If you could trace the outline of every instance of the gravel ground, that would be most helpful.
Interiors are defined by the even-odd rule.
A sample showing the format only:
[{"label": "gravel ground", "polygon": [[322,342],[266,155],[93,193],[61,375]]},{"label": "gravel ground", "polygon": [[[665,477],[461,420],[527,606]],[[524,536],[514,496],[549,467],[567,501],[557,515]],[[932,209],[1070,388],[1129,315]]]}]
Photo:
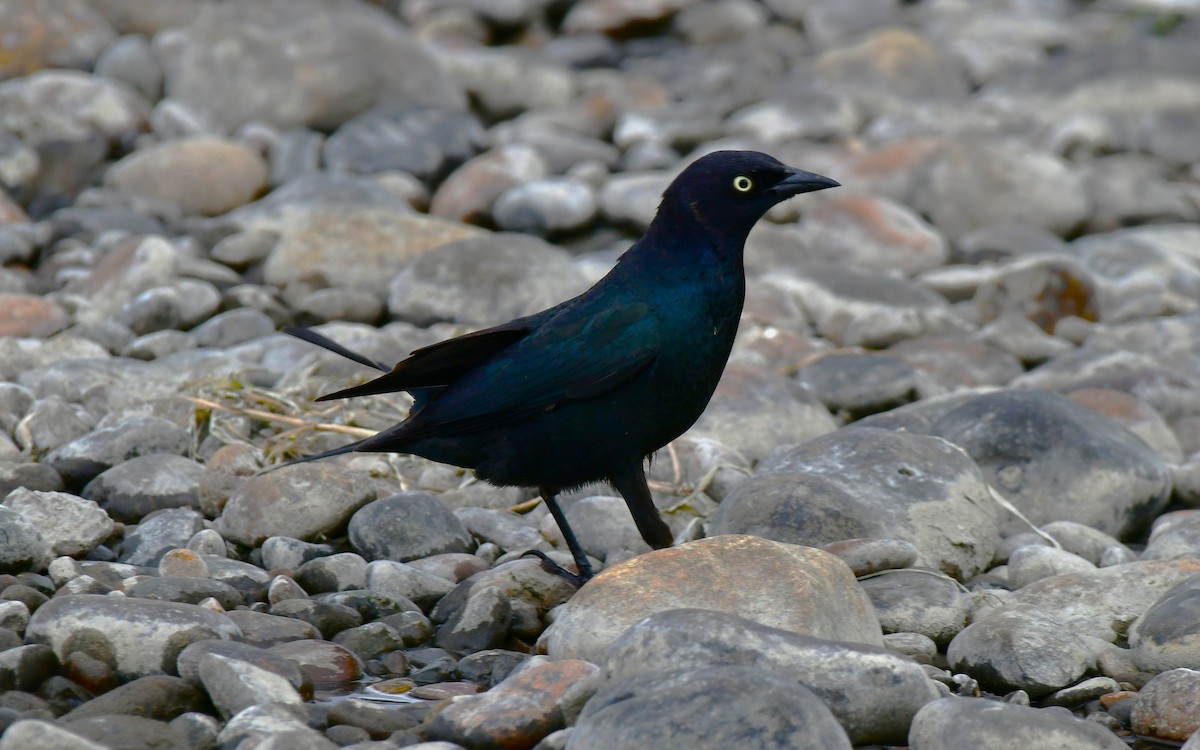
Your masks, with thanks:
[{"label": "gravel ground", "polygon": [[[1192,0],[644,0],[57,0],[0,1],[0,680],[0,750],[647,748],[1122,748],[1156,739],[1200,750],[1200,66],[1200,4]],[[839,180],[846,187],[779,205],[749,238],[747,303],[730,366],[705,416],[651,465],[655,498],[681,544],[651,553],[610,488],[586,487],[565,498],[567,516],[602,573],[578,591],[520,554],[535,548],[567,561],[555,523],[527,491],[491,487],[456,469],[409,456],[352,456],[261,474],[262,467],[341,444],[404,418],[403,394],[327,406],[312,397],[365,379],[364,369],[276,332],[301,323],[386,362],[443,338],[531,312],[576,294],[598,279],[649,222],[663,187],[690,159],[717,148],[752,148]]]}]

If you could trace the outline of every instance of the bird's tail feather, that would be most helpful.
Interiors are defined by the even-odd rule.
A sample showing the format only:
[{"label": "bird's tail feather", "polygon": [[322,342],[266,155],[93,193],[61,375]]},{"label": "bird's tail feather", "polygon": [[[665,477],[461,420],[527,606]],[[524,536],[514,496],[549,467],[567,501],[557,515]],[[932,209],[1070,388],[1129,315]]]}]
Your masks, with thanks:
[{"label": "bird's tail feather", "polygon": [[353,442],[347,445],[336,448],[319,453],[301,457],[263,469],[260,474],[268,473],[283,468],[299,464],[354,452],[366,440]]},{"label": "bird's tail feather", "polygon": [[351,360],[369,367],[388,373],[392,368],[357,352],[352,351],[332,340],[310,329],[296,326],[289,326],[282,329],[283,332],[300,339],[313,344]]}]

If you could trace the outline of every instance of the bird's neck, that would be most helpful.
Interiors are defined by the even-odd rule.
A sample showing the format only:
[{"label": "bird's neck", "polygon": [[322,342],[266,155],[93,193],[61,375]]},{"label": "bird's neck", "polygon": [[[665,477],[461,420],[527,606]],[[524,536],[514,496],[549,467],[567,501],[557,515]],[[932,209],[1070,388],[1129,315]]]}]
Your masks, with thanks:
[{"label": "bird's neck", "polygon": [[714,228],[708,220],[689,205],[672,207],[663,206],[638,245],[637,253],[645,259],[643,269],[652,273],[656,271],[682,282],[709,281],[722,286],[732,286],[735,279],[738,287],[744,287],[743,250],[750,228]]}]

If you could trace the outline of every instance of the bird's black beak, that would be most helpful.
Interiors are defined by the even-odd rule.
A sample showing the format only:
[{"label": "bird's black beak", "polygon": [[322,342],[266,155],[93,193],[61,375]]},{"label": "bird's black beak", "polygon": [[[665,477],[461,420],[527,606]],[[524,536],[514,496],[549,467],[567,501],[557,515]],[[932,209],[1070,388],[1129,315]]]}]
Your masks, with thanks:
[{"label": "bird's black beak", "polygon": [[788,197],[804,193],[812,192],[841,186],[840,183],[832,179],[818,174],[788,167],[789,175],[768,190],[781,197]]}]

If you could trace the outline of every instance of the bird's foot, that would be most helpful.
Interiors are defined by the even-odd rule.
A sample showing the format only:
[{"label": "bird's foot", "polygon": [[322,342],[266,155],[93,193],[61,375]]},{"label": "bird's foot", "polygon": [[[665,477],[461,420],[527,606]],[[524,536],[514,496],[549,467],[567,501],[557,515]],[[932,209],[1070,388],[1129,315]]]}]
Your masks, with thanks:
[{"label": "bird's foot", "polygon": [[594,573],[586,562],[581,565],[577,563],[580,573],[573,573],[554,562],[543,552],[539,550],[529,550],[522,554],[522,557],[537,557],[541,562],[541,566],[545,571],[562,578],[578,588],[582,586],[593,577]]}]

